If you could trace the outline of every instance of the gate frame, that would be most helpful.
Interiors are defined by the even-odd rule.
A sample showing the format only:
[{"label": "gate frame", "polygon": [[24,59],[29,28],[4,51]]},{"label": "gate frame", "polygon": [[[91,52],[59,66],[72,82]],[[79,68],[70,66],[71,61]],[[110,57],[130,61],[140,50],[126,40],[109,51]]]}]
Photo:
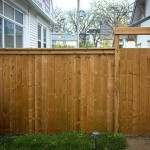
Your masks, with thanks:
[{"label": "gate frame", "polygon": [[119,68],[120,64],[120,55],[119,40],[119,36],[122,35],[150,35],[150,27],[116,27],[114,31],[115,31],[114,34],[114,40],[115,42],[114,46],[115,50],[115,66],[114,87],[114,130],[115,132],[119,132],[119,103],[120,99],[119,98],[120,94],[120,90],[118,89],[120,89],[119,85],[120,85],[119,75],[120,67]]}]

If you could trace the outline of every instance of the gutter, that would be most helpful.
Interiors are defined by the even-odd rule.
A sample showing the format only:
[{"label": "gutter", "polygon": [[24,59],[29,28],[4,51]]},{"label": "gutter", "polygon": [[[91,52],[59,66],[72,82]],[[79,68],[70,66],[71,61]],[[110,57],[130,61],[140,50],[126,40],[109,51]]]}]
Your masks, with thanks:
[{"label": "gutter", "polygon": [[150,19],[150,16],[146,17],[140,20],[135,22],[135,23],[130,24],[128,27],[134,27]]}]

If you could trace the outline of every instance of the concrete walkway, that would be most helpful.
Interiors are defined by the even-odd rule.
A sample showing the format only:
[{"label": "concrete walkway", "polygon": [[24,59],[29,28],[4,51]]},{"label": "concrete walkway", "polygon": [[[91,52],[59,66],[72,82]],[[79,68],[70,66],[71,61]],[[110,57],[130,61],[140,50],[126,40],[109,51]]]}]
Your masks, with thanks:
[{"label": "concrete walkway", "polygon": [[127,150],[150,150],[150,137],[127,137],[127,140],[129,147]]}]

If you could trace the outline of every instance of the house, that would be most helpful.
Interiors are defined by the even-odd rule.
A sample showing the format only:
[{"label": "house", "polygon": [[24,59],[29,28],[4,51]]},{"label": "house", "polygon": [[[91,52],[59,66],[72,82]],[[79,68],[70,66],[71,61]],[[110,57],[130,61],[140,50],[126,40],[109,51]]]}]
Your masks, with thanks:
[{"label": "house", "polygon": [[[136,0],[135,3],[134,10],[133,12],[131,24],[130,23],[129,27],[150,27],[150,0]],[[136,47],[139,47],[146,48],[150,47],[150,35],[138,35],[136,36],[132,36],[136,42]]]},{"label": "house", "polygon": [[51,14],[53,9],[53,5],[52,0],[0,0],[0,47],[5,48],[30,48],[28,47],[37,48],[43,48],[50,47],[50,25],[55,23],[54,22],[51,16]]},{"label": "house", "polygon": [[105,24],[106,23],[101,21],[100,27],[98,28],[90,28],[88,31],[88,32],[90,35],[90,42],[93,42],[95,47],[99,47],[104,48],[112,47],[113,39],[113,31],[109,26]]},{"label": "house", "polygon": [[76,47],[77,45],[77,35],[68,33],[52,33],[52,44],[51,42],[53,48],[55,45],[67,46]]}]

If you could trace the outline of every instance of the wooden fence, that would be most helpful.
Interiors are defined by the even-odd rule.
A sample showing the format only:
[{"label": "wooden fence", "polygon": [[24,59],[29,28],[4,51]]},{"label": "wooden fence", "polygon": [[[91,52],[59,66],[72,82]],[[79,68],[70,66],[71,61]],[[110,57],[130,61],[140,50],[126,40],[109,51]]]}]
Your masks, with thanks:
[{"label": "wooden fence", "polygon": [[150,33],[150,28],[141,28],[143,32],[137,28],[123,29],[125,28],[117,28],[115,38],[115,48],[109,49],[26,49],[1,49],[0,54],[0,134],[14,134],[37,133],[57,133],[76,130],[74,131],[92,132],[93,130],[104,131],[112,131],[121,132],[127,134],[146,135],[150,135],[150,100],[149,96],[150,90],[150,49],[120,49],[118,45],[120,34],[128,34],[134,31],[132,34],[143,34]]},{"label": "wooden fence", "polygon": [[70,131],[74,130],[78,131],[89,132],[95,130],[107,131],[106,130],[112,131],[114,127],[113,120],[113,104],[114,60],[114,49],[92,49],[88,50],[83,49],[73,50],[54,50],[48,49],[41,51],[37,50],[15,49],[6,49],[0,51],[0,80],[1,78],[0,87],[0,130],[1,134],[7,134],[11,133],[13,134],[36,133],[57,133],[65,131]]}]

